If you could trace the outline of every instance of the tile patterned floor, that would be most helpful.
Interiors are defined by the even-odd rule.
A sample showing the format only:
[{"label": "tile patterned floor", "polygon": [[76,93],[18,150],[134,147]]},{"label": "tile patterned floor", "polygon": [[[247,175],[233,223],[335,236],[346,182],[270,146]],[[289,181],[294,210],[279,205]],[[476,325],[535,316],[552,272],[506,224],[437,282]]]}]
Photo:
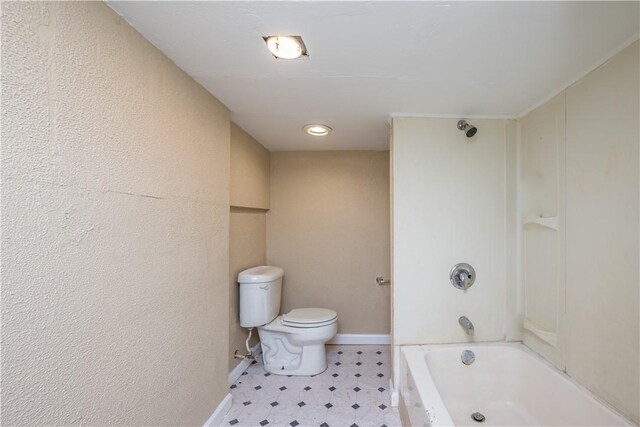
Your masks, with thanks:
[{"label": "tile patterned floor", "polygon": [[327,347],[328,369],[321,374],[311,377],[282,376],[265,373],[260,359],[250,366],[230,389],[233,399],[233,406],[223,421],[223,425],[239,426],[266,426],[305,427],[309,426],[332,427],[397,427],[401,425],[398,410],[390,406],[389,381],[391,372],[389,346],[365,345],[335,345]]}]

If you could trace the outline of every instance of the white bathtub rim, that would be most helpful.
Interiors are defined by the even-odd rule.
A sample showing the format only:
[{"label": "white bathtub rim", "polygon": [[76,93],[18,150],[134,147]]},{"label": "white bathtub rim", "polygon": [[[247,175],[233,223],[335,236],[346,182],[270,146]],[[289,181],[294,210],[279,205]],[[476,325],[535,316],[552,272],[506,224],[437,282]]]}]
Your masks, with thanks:
[{"label": "white bathtub rim", "polygon": [[448,419],[447,423],[442,423],[437,420],[433,423],[433,427],[447,426],[451,426],[455,425],[442,399],[430,373],[424,355],[428,352],[453,348],[494,347],[508,347],[520,351],[541,362],[553,372],[561,377],[571,385],[590,398],[597,404],[603,407],[610,412],[614,417],[619,419],[620,423],[627,426],[637,426],[634,422],[623,414],[609,403],[598,396],[586,387],[579,383],[565,372],[560,370],[544,357],[537,353],[520,341],[514,342],[501,341],[497,342],[480,342],[458,343],[434,344],[403,346],[401,348],[404,353],[409,352],[413,355],[412,359],[419,368],[427,373],[423,378],[428,379],[430,387],[424,389],[427,394],[423,394],[423,388],[416,383],[419,394],[424,401],[424,396],[439,402],[439,406],[432,405],[434,409],[443,408],[446,412]]},{"label": "white bathtub rim", "polygon": [[[411,367],[410,371],[414,379],[418,394],[423,405],[425,411],[429,411],[430,424],[432,427],[447,426],[454,426],[453,421],[442,399],[424,359],[424,346],[407,346],[401,348],[407,364]],[[425,402],[429,402],[427,407]]]}]

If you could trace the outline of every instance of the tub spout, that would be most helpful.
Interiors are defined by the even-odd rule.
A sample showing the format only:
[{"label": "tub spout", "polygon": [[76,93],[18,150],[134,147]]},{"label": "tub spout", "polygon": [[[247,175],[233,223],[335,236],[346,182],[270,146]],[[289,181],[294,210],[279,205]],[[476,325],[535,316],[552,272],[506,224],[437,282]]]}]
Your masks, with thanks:
[{"label": "tub spout", "polygon": [[474,327],[472,322],[465,316],[461,316],[459,319],[459,323],[463,328],[467,334],[467,335],[472,336],[474,335]]}]

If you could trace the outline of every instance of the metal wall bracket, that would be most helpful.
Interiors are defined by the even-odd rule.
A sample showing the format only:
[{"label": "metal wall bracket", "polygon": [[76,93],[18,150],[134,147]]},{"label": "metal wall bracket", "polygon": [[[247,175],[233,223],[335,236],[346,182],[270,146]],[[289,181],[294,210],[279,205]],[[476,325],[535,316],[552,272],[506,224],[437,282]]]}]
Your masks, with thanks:
[{"label": "metal wall bracket", "polygon": [[383,285],[390,284],[390,279],[385,279],[381,276],[377,276],[375,280],[378,285]]}]

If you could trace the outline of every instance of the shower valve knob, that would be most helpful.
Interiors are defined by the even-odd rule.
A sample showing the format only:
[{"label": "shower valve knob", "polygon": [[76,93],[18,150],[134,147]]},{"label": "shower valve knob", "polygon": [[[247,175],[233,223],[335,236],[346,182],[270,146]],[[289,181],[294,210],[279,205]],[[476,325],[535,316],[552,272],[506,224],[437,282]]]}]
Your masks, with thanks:
[{"label": "shower valve knob", "polygon": [[450,272],[449,277],[452,284],[456,289],[466,290],[474,284],[476,275],[475,271],[471,265],[466,263],[459,263],[454,265]]}]

